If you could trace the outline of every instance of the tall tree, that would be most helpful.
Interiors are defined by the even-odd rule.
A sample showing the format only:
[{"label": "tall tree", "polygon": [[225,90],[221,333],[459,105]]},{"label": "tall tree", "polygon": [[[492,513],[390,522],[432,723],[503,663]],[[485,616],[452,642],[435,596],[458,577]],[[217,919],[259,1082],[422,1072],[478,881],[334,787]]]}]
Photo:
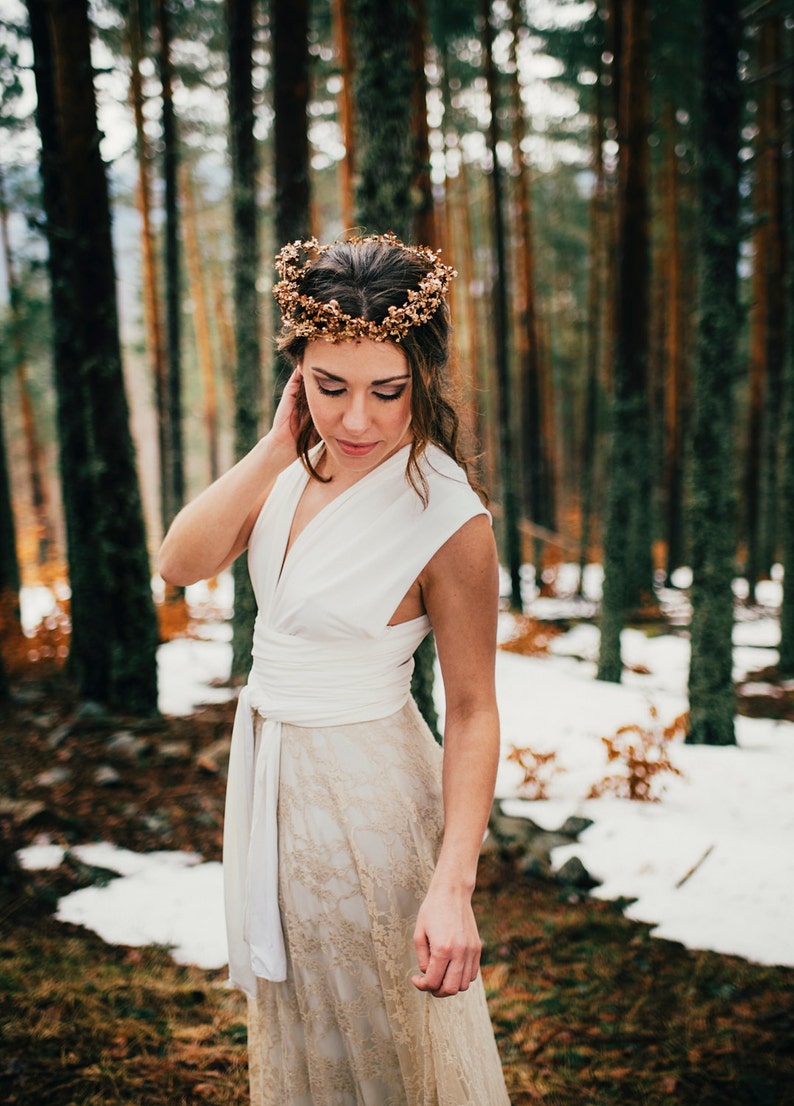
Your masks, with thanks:
[{"label": "tall tree", "polygon": [[[522,149],[525,128],[519,69],[518,42],[522,24],[519,0],[510,0],[510,23],[512,38],[510,57],[510,96],[513,121],[513,149],[517,231],[518,323],[516,344],[519,366],[523,455],[523,503],[526,516],[539,528],[553,530],[555,526],[550,442],[547,432],[550,423],[545,409],[544,366],[541,356],[535,268],[534,222],[530,175]],[[542,565],[542,544],[537,528],[534,535],[536,572],[539,579]]]},{"label": "tall tree", "polygon": [[[308,110],[310,90],[310,72],[308,47],[309,17],[309,0],[272,0],[272,25],[275,199],[274,224],[277,246],[308,236],[310,229],[310,166],[308,132]],[[277,352],[273,365],[274,383],[273,394],[275,403],[289,370],[286,360]],[[275,322],[278,327],[280,316],[274,302],[273,309]]]},{"label": "tall tree", "polygon": [[424,72],[415,73],[410,62],[414,35],[415,5],[409,0],[398,0],[385,6],[375,0],[348,0],[355,68],[353,84],[356,127],[356,163],[359,174],[356,192],[356,219],[369,233],[391,231],[404,240],[409,241],[413,234],[416,206],[411,187],[415,175],[412,120],[414,78],[424,80]]},{"label": "tall tree", "polygon": [[308,41],[308,0],[272,0],[274,141],[275,153],[275,233],[278,246],[307,235],[309,230],[310,185],[309,178],[309,149],[307,125],[310,88]]},{"label": "tall tree", "polygon": [[[258,414],[261,403],[261,359],[259,325],[259,298],[256,286],[259,264],[259,233],[257,213],[257,163],[254,130],[255,113],[252,76],[254,33],[254,9],[252,0],[226,0],[229,51],[229,83],[230,150],[232,171],[234,324],[236,353],[234,441],[235,456],[240,459],[256,444],[259,430]],[[256,604],[245,560],[239,557],[233,566],[234,588],[233,647],[232,674],[236,679],[248,673]]]},{"label": "tall tree", "polygon": [[19,605],[20,576],[16,543],[16,530],[12,502],[9,469],[7,459],[2,379],[0,379],[0,702],[9,695],[9,685],[2,650],[3,641],[10,637],[16,636],[20,628]]},{"label": "tall tree", "polygon": [[735,546],[733,467],[733,389],[737,358],[737,291],[740,103],[741,95],[738,67],[740,32],[738,0],[703,0],[702,110],[699,149],[700,220],[699,225],[699,309],[694,389],[691,519],[693,580],[692,591],[691,658],[689,677],[690,729],[687,739],[690,743],[723,745],[735,743],[732,674],[733,579]]},{"label": "tall tree", "polygon": [[156,241],[152,218],[151,151],[145,128],[145,100],[141,65],[144,55],[143,17],[139,0],[130,0],[127,18],[128,44],[130,59],[130,91],[136,135],[136,156],[138,176],[137,197],[141,220],[142,272],[143,295],[148,351],[151,359],[157,417],[161,527],[164,534],[173,518],[175,497],[168,491],[173,487],[168,399],[168,366],[163,330],[159,272],[156,259]]},{"label": "tall tree", "polygon": [[173,66],[171,54],[171,13],[168,0],[156,0],[157,21],[159,40],[158,62],[162,94],[162,126],[165,227],[165,273],[167,352],[168,366],[166,396],[167,422],[167,484],[161,491],[165,499],[164,520],[168,525],[184,503],[185,493],[182,422],[181,277],[179,224],[178,173],[179,156],[173,93]]},{"label": "tall tree", "polygon": [[588,560],[596,513],[596,458],[603,355],[603,326],[604,287],[607,277],[607,239],[609,228],[606,173],[604,159],[605,117],[602,52],[598,51],[594,70],[596,78],[592,146],[593,185],[589,206],[589,244],[586,319],[586,370],[583,400],[580,482],[581,519],[578,592],[584,595],[584,572]]},{"label": "tall tree", "polygon": [[[783,388],[783,422],[781,435],[783,443],[783,462],[781,486],[781,552],[784,571],[783,591],[780,620],[781,624],[779,666],[780,671],[788,675],[794,673],[794,152],[789,146],[789,155],[785,160],[784,193],[785,202],[783,223],[785,236],[784,267],[784,283],[786,302],[785,354]],[[788,63],[788,80],[787,89],[790,108],[794,103],[794,29],[789,28],[786,38],[786,59]]]},{"label": "tall tree", "polygon": [[672,106],[669,101],[665,106],[665,125],[663,183],[663,205],[666,240],[664,244],[662,281],[664,292],[664,306],[663,310],[665,346],[662,359],[665,384],[663,471],[666,548],[667,552],[666,575],[668,583],[674,570],[684,563],[683,530],[683,448],[687,394],[683,352],[682,289],[682,255],[679,219],[679,169],[677,152],[677,130]]},{"label": "tall tree", "polygon": [[647,393],[649,288],[648,143],[648,67],[649,35],[648,8],[643,0],[627,0],[622,6],[618,135],[619,139],[617,312],[612,405],[612,431],[604,554],[604,581],[598,678],[619,683],[622,673],[620,637],[629,609],[639,607],[652,594],[650,490],[650,459],[648,455],[648,397]]},{"label": "tall tree", "polygon": [[354,119],[352,85],[353,64],[348,0],[332,0],[332,10],[334,39],[341,80],[339,95],[339,115],[345,154],[339,163],[339,177],[340,205],[342,222],[344,229],[351,229],[353,225],[355,161]]},{"label": "tall tree", "polygon": [[37,537],[39,563],[46,564],[53,542],[53,535],[40,435],[36,424],[33,396],[29,378],[23,336],[23,324],[21,308],[22,292],[17,273],[16,259],[12,250],[9,229],[9,214],[5,191],[5,179],[0,171],[0,255],[4,264],[8,293],[11,337],[10,346],[19,393],[25,449],[29,472],[32,504],[38,532]]},{"label": "tall tree", "polygon": [[506,255],[506,234],[502,175],[498,157],[499,123],[497,76],[493,53],[494,31],[491,19],[491,0],[483,0],[482,7],[485,78],[489,99],[490,111],[488,141],[491,157],[491,191],[495,264],[493,296],[493,334],[498,392],[500,478],[503,518],[504,555],[510,579],[509,601],[511,609],[520,611],[522,606],[520,569],[522,560],[519,524],[519,502],[515,443],[512,425],[511,396],[511,380],[508,339],[509,319],[507,298],[508,278]]},{"label": "tall tree", "polygon": [[783,17],[780,11],[769,15],[762,28],[762,71],[769,74],[761,89],[763,127],[765,134],[764,159],[767,163],[765,175],[767,181],[765,218],[770,231],[765,259],[766,295],[768,302],[766,318],[766,388],[764,418],[764,451],[759,546],[761,575],[768,576],[776,559],[777,549],[780,470],[780,401],[785,345],[784,256],[784,219],[783,152],[784,148],[782,66]]},{"label": "tall tree", "polygon": [[3,390],[0,380],[0,698],[7,689],[1,648],[3,640],[7,635],[19,629],[19,603],[20,575],[16,543],[16,529],[12,502],[9,469],[7,460]]},{"label": "tall tree", "polygon": [[86,0],[27,0],[37,93],[36,117],[41,139],[41,165],[51,284],[61,477],[67,529],[72,625],[70,668],[82,694],[130,712],[154,713],[157,705],[156,660],[157,629],[150,584],[150,571],[121,364],[107,180],[101,155],[90,52],[90,27]]}]

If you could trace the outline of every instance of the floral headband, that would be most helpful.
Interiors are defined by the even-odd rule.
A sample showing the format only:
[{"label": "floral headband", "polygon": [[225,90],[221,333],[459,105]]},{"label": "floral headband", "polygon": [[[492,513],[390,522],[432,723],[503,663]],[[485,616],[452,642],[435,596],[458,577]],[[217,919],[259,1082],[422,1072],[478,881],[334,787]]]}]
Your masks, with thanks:
[{"label": "floral headband", "polygon": [[[322,246],[315,237],[303,241],[297,240],[283,247],[275,257],[275,266],[281,279],[274,285],[273,292],[281,310],[283,323],[296,336],[310,339],[323,338],[333,342],[368,338],[377,342],[390,341],[399,343],[410,328],[427,322],[438,309],[456,272],[452,267],[441,262],[440,253],[423,246],[407,246],[391,233],[346,239],[351,243],[380,242],[400,248],[414,255],[427,265],[427,272],[416,288],[407,290],[407,299],[402,305],[389,307],[385,318],[378,323],[344,313],[335,299],[325,303],[297,290],[302,280],[317,259],[330,249],[333,244]],[[314,254],[308,261],[301,263],[301,254]]]}]

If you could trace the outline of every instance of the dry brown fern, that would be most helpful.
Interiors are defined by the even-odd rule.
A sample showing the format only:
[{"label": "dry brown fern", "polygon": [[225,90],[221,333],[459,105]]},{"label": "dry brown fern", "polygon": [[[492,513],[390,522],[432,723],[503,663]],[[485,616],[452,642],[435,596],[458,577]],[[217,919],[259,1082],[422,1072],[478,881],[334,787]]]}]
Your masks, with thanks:
[{"label": "dry brown fern", "polygon": [[669,746],[675,738],[686,733],[689,714],[682,714],[665,727],[661,725],[656,707],[650,703],[650,724],[644,725],[636,723],[621,727],[610,737],[601,738],[607,750],[608,764],[622,765],[624,770],[612,773],[591,787],[588,798],[596,798],[608,793],[636,801],[659,801],[658,789],[660,778],[670,774],[681,777],[681,771],[670,761]]}]

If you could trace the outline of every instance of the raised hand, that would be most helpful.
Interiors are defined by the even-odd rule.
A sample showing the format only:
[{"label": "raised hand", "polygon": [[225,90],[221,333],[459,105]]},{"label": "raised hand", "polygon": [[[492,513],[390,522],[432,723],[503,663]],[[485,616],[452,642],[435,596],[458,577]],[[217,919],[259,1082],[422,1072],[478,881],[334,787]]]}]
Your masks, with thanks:
[{"label": "raised hand", "polygon": [[292,373],[285,386],[275,413],[269,436],[274,443],[281,447],[291,447],[294,456],[296,453],[296,440],[299,429],[303,411],[305,411],[305,393],[301,369],[296,367]]}]

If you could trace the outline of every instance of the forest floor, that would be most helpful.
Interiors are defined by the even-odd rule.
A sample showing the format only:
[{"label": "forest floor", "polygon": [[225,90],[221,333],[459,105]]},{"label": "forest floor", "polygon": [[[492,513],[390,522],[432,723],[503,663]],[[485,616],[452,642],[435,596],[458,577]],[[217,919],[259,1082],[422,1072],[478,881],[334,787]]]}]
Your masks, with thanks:
[{"label": "forest floor", "polygon": [[[81,713],[62,680],[53,681],[17,685],[15,701],[3,711],[0,798],[0,1101],[18,1106],[90,1106],[113,1103],[166,1106],[203,1102],[221,1105],[247,1101],[245,1009],[241,995],[222,986],[226,973],[176,965],[164,948],[111,947],[87,930],[55,921],[53,913],[58,897],[100,876],[71,856],[57,871],[20,871],[14,851],[44,835],[65,846],[102,839],[133,850],[188,849],[214,860],[220,858],[224,781],[212,758],[212,743],[228,735],[233,706],[213,705],[188,716],[144,723]],[[555,883],[518,878],[507,863],[490,854],[482,858],[476,909],[485,946],[483,976],[513,1106],[586,1106],[590,1104],[709,1106],[785,1106],[794,1103],[794,969],[767,967],[650,937],[649,927],[623,918],[622,906],[567,892]],[[98,784],[96,770],[111,763],[118,777]],[[107,739],[125,734],[112,760]]]}]

